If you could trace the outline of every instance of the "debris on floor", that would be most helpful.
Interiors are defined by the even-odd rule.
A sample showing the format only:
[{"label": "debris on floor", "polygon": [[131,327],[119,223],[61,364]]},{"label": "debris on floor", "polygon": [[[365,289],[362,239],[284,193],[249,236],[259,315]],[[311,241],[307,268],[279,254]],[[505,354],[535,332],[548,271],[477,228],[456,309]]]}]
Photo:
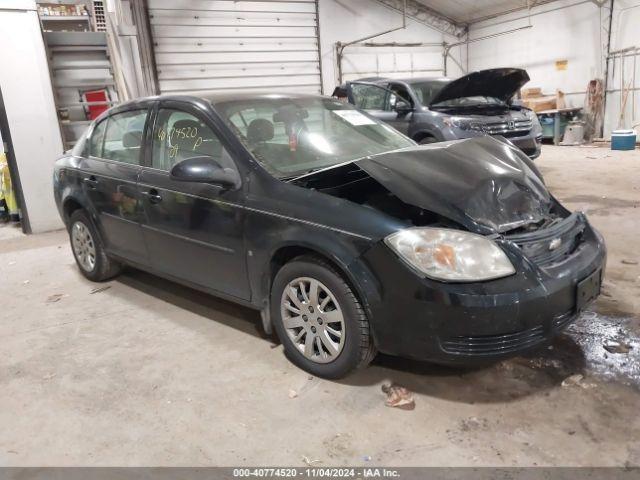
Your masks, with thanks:
[{"label": "debris on floor", "polygon": [[384,384],[381,388],[383,392],[387,395],[385,402],[386,406],[399,408],[405,410],[415,410],[415,403],[412,392],[405,388],[398,385],[390,384],[388,385]]},{"label": "debris on floor", "polygon": [[59,301],[67,295],[63,294],[55,294],[48,296],[45,302],[45,303],[49,304],[51,303],[55,303]]},{"label": "debris on floor", "polygon": [[624,342],[611,340],[603,344],[603,348],[608,352],[614,354],[627,354],[633,347],[629,344]]},{"label": "debris on floor", "polygon": [[89,293],[89,294],[93,294],[102,292],[107,290],[111,288],[111,285],[107,285],[105,286],[99,287],[92,289]]},{"label": "debris on floor", "polygon": [[319,460],[312,460],[308,458],[309,457],[303,455],[302,458],[303,462],[308,466],[312,466],[315,464],[323,463]]},{"label": "debris on floor", "polygon": [[460,430],[464,432],[467,432],[475,430],[484,430],[488,429],[488,422],[486,418],[479,419],[478,417],[468,417],[470,418],[464,419],[459,422]]},{"label": "debris on floor", "polygon": [[622,264],[631,265],[638,265],[638,261],[625,259],[622,259],[621,262]]},{"label": "debris on floor", "polygon": [[584,382],[584,376],[581,374],[574,374],[564,379],[561,383],[562,387],[567,387],[578,386],[582,388],[587,389],[592,388],[596,386],[595,384],[589,383]]},{"label": "debris on floor", "polygon": [[288,395],[290,399],[294,399],[294,398],[298,397],[298,393],[295,390],[291,389],[290,388]]}]

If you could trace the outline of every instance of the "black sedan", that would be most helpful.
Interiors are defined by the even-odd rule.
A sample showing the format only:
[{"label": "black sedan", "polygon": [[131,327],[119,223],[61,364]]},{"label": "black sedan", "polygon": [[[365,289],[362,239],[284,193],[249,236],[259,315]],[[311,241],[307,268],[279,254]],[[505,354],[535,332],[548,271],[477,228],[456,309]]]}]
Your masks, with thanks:
[{"label": "black sedan", "polygon": [[115,107],[96,119],[74,149],[56,162],[53,188],[59,211],[69,231],[73,253],[82,274],[95,282],[111,278],[126,264],[260,310],[266,332],[275,329],[290,360],[317,376],[336,378],[370,362],[377,351],[447,364],[469,364],[498,359],[544,344],[599,294],[606,253],[603,241],[582,213],[570,213],[550,194],[532,161],[506,139],[485,137],[420,146],[387,125],[343,102],[320,96],[232,95],[211,97],[161,97],[138,100]]}]

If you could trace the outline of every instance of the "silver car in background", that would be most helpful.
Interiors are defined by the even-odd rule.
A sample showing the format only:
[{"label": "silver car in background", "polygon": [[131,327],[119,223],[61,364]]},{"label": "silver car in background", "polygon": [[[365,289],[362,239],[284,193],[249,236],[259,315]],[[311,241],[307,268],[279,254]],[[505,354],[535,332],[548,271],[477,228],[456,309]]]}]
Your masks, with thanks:
[{"label": "silver car in background", "polygon": [[514,68],[501,68],[474,72],[454,80],[443,78],[419,78],[403,79],[369,78],[349,82],[344,86],[350,103],[392,126],[417,142],[423,144],[488,135],[499,135],[506,138],[532,159],[538,158],[541,151],[542,130],[536,115],[532,110],[514,104],[512,100],[521,87],[530,80],[526,70]]}]

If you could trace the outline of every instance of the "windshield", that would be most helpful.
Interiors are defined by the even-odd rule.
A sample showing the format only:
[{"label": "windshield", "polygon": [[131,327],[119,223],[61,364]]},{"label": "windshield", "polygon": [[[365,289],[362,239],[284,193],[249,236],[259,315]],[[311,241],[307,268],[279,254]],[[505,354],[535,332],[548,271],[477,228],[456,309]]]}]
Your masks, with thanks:
[{"label": "windshield", "polygon": [[311,171],[336,165],[367,156],[416,145],[415,143],[392,128],[362,113],[350,105],[334,99],[309,97],[311,98],[260,98],[219,103],[215,108],[258,161],[277,178],[295,177]]},{"label": "windshield", "polygon": [[434,104],[431,106],[438,107],[466,107],[489,106],[506,106],[506,103],[499,99],[494,97],[484,96],[472,96],[470,97],[463,97],[452,99]]},{"label": "windshield", "polygon": [[411,86],[420,103],[427,106],[431,103],[432,99],[441,91],[444,86],[450,82],[450,80],[444,79],[433,80],[410,83]]},{"label": "windshield", "polygon": [[[437,80],[421,81],[410,84],[419,100],[422,105],[429,105],[435,97],[450,80],[442,79]],[[435,107],[466,107],[506,105],[503,101],[497,98],[488,96],[472,96],[468,97],[462,97],[448,100],[434,104]]]}]

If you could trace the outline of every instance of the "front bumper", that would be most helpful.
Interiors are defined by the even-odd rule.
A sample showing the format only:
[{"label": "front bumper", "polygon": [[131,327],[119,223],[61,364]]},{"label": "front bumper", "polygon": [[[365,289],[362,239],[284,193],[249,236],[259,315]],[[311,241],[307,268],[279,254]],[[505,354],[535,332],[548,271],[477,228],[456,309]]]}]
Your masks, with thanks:
[{"label": "front bumper", "polygon": [[576,298],[577,284],[597,271],[604,272],[606,250],[601,236],[587,224],[586,220],[581,244],[562,262],[543,267],[537,265],[523,255],[514,243],[504,240],[503,246],[518,272],[510,277],[486,282],[461,284],[440,282],[417,276],[383,243],[378,244],[365,254],[364,259],[379,281],[380,301],[369,304],[372,329],[377,348],[384,353],[445,364],[473,365],[483,361],[493,361],[520,353],[546,343],[578,315]]},{"label": "front bumper", "polygon": [[541,152],[541,147],[542,139],[541,134],[535,138],[532,134],[524,137],[513,137],[509,138],[510,141],[524,152],[529,158],[534,159],[540,156]]},{"label": "front bumper", "polygon": [[[524,152],[527,156],[533,160],[540,156],[541,152],[542,136],[541,132],[539,128],[534,128],[522,136],[514,136],[506,134],[499,135],[507,139]],[[472,130],[463,130],[459,128],[449,128],[443,132],[445,140],[461,139],[466,138],[473,138],[486,135],[485,133]]]}]

